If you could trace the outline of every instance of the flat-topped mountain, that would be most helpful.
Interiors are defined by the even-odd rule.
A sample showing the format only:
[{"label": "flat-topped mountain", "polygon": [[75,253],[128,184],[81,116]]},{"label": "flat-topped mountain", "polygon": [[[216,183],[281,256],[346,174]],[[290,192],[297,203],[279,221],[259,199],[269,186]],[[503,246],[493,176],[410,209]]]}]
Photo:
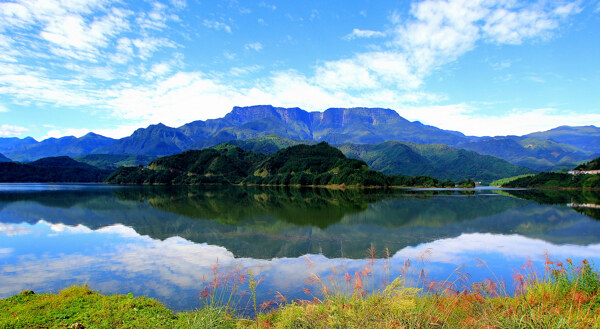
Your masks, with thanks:
[{"label": "flat-topped mountain", "polygon": [[466,136],[460,132],[445,130],[404,119],[395,110],[379,108],[331,108],[321,112],[310,112],[297,108],[284,108],[267,105],[236,107],[222,118],[194,121],[177,128],[159,124],[136,130],[131,136],[115,140],[91,133],[80,138],[71,137],[53,138],[38,142],[31,138],[0,138],[0,152],[17,161],[31,161],[42,157],[64,155],[75,157],[91,154],[123,154],[161,156],[175,154],[187,150],[202,149],[233,140],[246,140],[275,134],[285,138],[318,142],[324,141],[333,144],[374,144],[389,141],[423,144],[443,144],[501,158],[515,164],[539,170],[570,168],[579,163],[594,158],[599,150],[600,128],[591,126],[581,127],[561,127],[545,132],[534,133],[526,136],[509,136],[482,138]]}]

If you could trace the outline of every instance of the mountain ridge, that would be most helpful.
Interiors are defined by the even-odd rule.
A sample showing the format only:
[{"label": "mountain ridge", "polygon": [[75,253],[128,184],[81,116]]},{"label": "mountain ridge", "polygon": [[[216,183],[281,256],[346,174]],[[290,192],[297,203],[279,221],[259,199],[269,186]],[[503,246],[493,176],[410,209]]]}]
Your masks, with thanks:
[{"label": "mountain ridge", "polygon": [[[291,108],[276,107],[269,105],[257,105],[246,107],[235,107],[222,118],[192,121],[179,127],[169,127],[161,123],[138,129],[129,136],[116,140],[91,133],[80,138],[69,136],[39,142],[31,138],[0,138],[0,152],[16,161],[31,161],[42,157],[64,155],[75,157],[91,154],[127,154],[161,156],[169,155],[192,149],[202,149],[233,140],[245,140],[274,134],[291,139],[325,141],[331,144],[374,144],[392,140],[422,144],[443,144],[501,158],[515,164],[539,170],[568,168],[595,157],[597,148],[594,143],[600,136],[600,128],[592,126],[576,127],[561,126],[545,132],[538,132],[522,136],[476,137],[407,120],[391,109],[358,107],[354,108],[330,108],[322,112],[308,112],[297,107]],[[542,150],[522,145],[528,137],[535,147],[547,143]],[[565,144],[560,141],[569,141],[578,145]]]}]

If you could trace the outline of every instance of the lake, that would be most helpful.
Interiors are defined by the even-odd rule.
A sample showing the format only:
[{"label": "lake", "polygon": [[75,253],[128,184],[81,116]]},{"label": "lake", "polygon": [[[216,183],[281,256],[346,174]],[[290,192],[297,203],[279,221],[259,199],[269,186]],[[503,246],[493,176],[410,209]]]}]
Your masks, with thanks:
[{"label": "lake", "polygon": [[[217,277],[228,286],[239,286],[235,294],[238,308],[246,307],[248,270],[260,281],[256,293],[259,304],[275,300],[278,293],[289,300],[318,298],[321,283],[336,291],[351,291],[355,276],[363,278],[366,289],[380,289],[392,279],[402,275],[408,285],[425,288],[433,281],[455,281],[457,290],[486,279],[505,282],[508,295],[514,291],[513,275],[537,270],[542,275],[546,254],[557,261],[571,258],[576,262],[587,259],[600,264],[600,210],[593,206],[600,204],[600,192],[480,189],[474,191],[401,189],[335,190],[326,189],[238,187],[144,187],[100,185],[0,184],[0,297],[8,297],[21,291],[54,292],[78,282],[105,293],[131,293],[155,298],[177,311],[201,307],[204,289]],[[216,296],[228,296],[229,292],[222,290]]]}]

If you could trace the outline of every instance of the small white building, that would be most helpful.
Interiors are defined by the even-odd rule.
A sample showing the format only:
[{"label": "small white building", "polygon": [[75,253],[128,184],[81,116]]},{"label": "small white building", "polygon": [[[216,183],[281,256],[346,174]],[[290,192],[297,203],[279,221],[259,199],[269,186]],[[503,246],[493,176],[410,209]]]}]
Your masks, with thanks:
[{"label": "small white building", "polygon": [[600,170],[581,171],[578,170],[572,170],[568,172],[569,174],[574,175],[591,174],[600,174]]}]

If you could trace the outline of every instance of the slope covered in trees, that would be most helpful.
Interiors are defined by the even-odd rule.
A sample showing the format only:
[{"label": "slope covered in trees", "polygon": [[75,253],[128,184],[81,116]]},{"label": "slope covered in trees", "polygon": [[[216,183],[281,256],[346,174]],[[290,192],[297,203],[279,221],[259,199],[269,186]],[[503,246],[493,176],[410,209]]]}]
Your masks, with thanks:
[{"label": "slope covered in trees", "polygon": [[109,175],[110,171],[102,170],[86,164],[78,162],[68,157],[54,157],[50,158],[46,158],[30,163],[0,162],[0,182],[57,182],[80,183],[101,182]]},{"label": "slope covered in trees", "polygon": [[[600,174],[583,174],[575,175],[566,173],[546,172],[520,178],[504,183],[501,187],[506,187],[515,188],[519,187],[528,188],[567,188],[600,189]],[[599,158],[577,167],[574,169],[583,171],[592,170],[598,170],[600,159]]]},{"label": "slope covered in trees", "polygon": [[[407,143],[396,141],[390,141],[376,144],[350,144],[334,145],[348,157],[365,161],[369,168],[389,175],[428,176],[441,180],[461,181],[471,179],[487,184],[494,180],[518,175],[535,173],[536,171],[524,167],[516,166],[506,161],[493,156],[479,154],[472,151],[457,149],[441,144],[423,144]],[[300,144],[312,144],[316,142],[290,139],[273,135],[243,141],[237,140],[227,142],[245,149],[263,153],[271,154],[283,148]]]},{"label": "slope covered in trees", "polygon": [[96,167],[102,169],[110,170],[114,170],[120,167],[125,166],[132,166],[147,165],[153,160],[157,158],[154,156],[141,155],[125,154],[91,154],[84,156],[75,158],[76,161],[82,162]]},{"label": "slope covered in trees", "polygon": [[199,151],[189,151],[155,160],[146,167],[121,168],[112,173],[105,181],[109,183],[124,184],[171,184],[175,185],[188,184],[229,184],[327,186],[335,185],[352,186],[406,186],[455,187],[453,182],[441,182],[430,177],[389,176],[369,169],[366,163],[359,160],[346,158],[341,151],[323,142],[316,145],[298,145],[283,149],[271,155],[246,151],[238,147],[227,144],[222,144],[216,147]]},{"label": "slope covered in trees", "polygon": [[580,165],[575,168],[574,170],[583,171],[600,170],[600,157]]}]

